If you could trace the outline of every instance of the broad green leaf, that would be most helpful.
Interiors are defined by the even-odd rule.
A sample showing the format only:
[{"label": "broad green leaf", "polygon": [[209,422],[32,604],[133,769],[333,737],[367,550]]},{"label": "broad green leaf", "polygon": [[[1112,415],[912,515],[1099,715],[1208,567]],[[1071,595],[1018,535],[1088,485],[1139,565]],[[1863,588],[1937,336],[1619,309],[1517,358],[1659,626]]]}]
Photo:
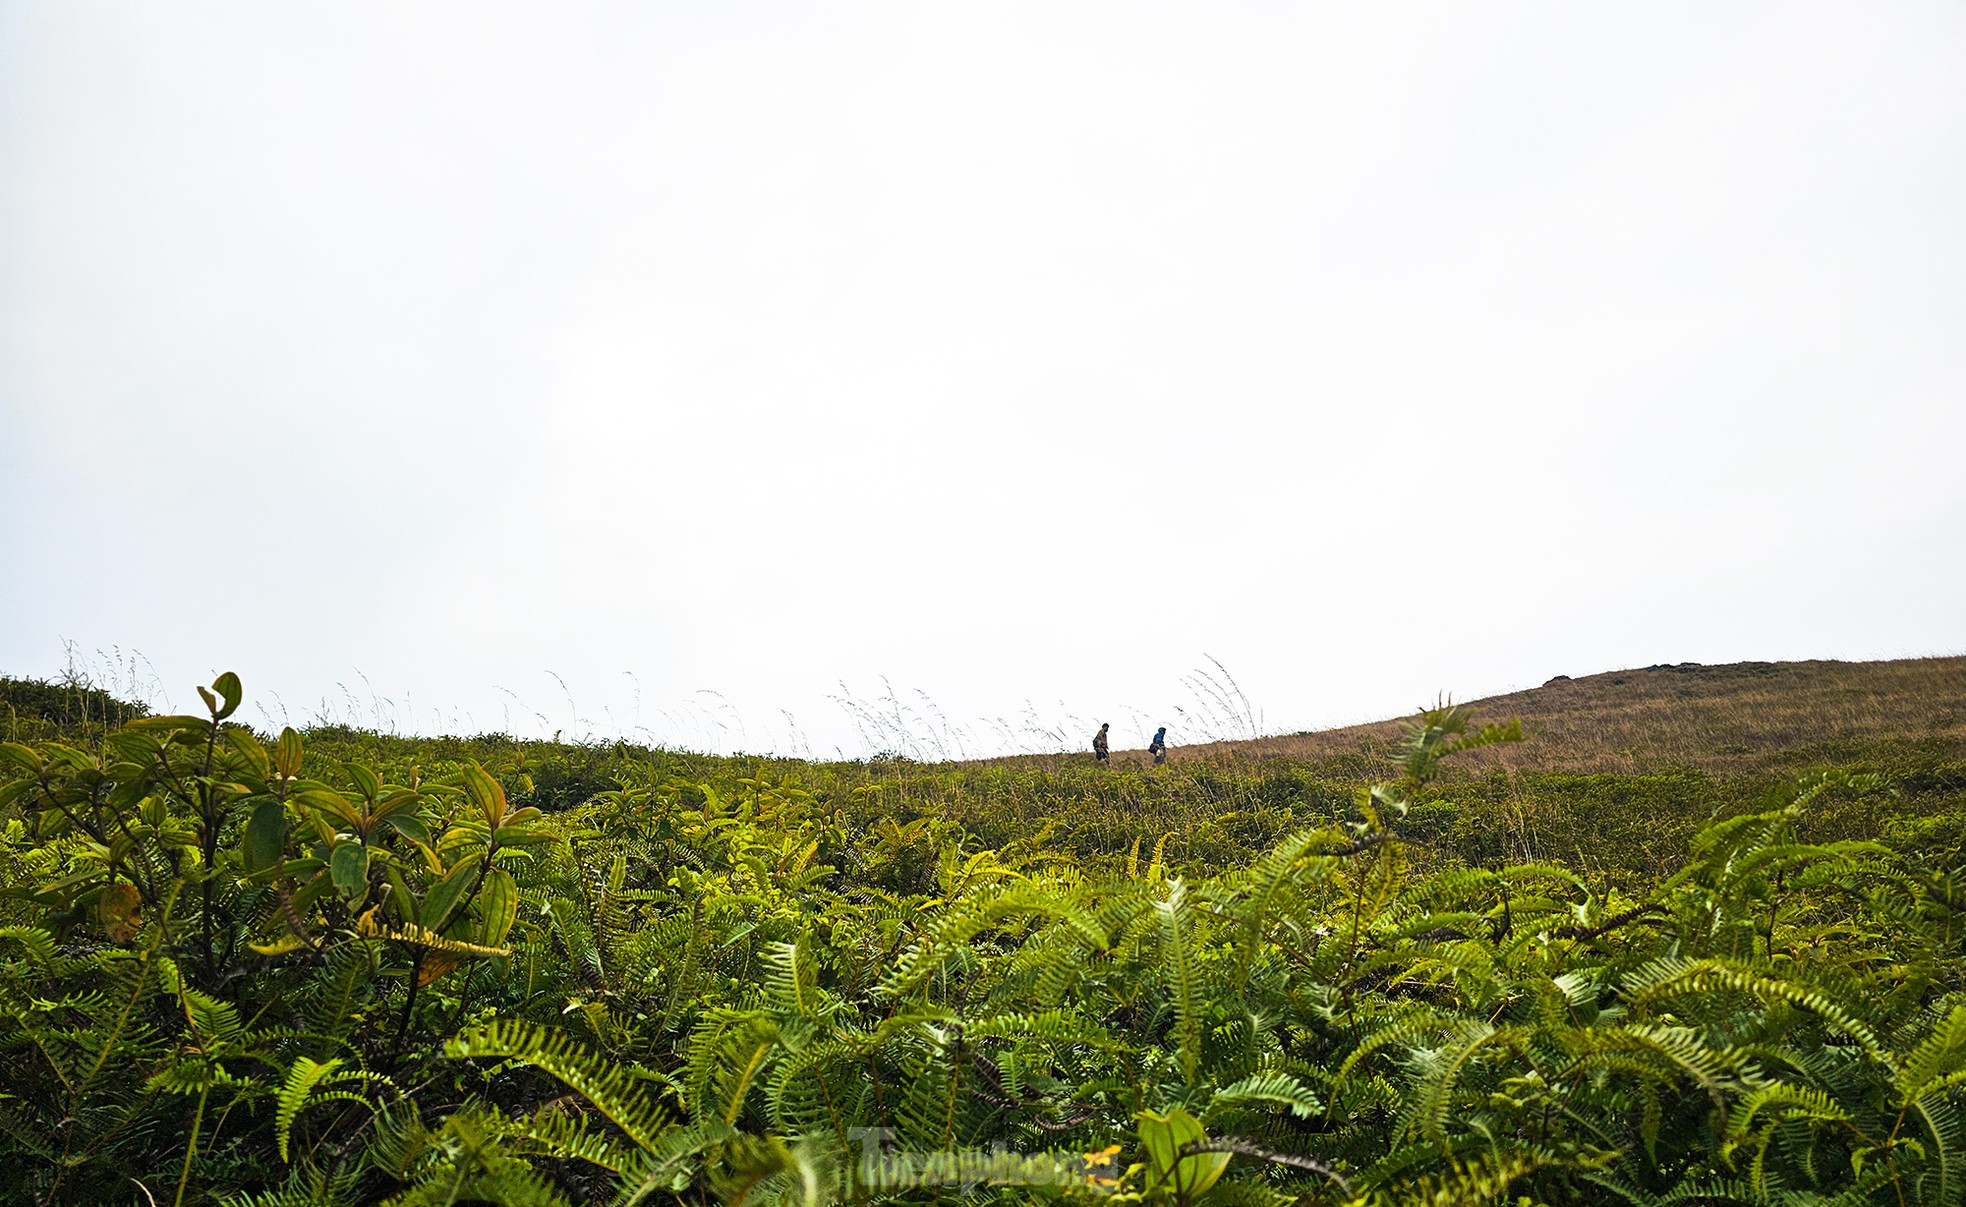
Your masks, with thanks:
[{"label": "broad green leaf", "polygon": [[1148,1189],[1170,1194],[1182,1202],[1190,1201],[1208,1189],[1222,1174],[1231,1159],[1229,1153],[1198,1153],[1183,1157],[1179,1151],[1187,1144],[1206,1141],[1207,1137],[1201,1122],[1184,1110],[1175,1109],[1164,1114],[1148,1111],[1135,1115],[1141,1144],[1149,1159]]},{"label": "broad green leaf", "polygon": [[402,790],[392,794],[378,803],[370,810],[369,817],[371,822],[383,820],[400,811],[413,808],[419,804],[421,798],[418,793],[410,790]]},{"label": "broad green leaf", "polygon": [[382,819],[383,824],[394,829],[404,836],[419,844],[427,846],[430,840],[428,829],[418,817],[410,813],[399,813]]},{"label": "broad green leaf", "polygon": [[243,848],[246,868],[249,873],[255,873],[277,866],[283,852],[287,831],[287,820],[284,807],[278,800],[266,800],[255,807],[245,829]]},{"label": "broad green leaf", "polygon": [[380,791],[380,780],[371,769],[361,764],[352,762],[343,762],[341,765],[345,775],[353,782],[357,790],[365,800],[373,802]]},{"label": "broad green leaf", "polygon": [[484,946],[495,947],[502,945],[516,919],[519,903],[519,894],[516,882],[510,873],[502,869],[495,868],[487,873],[477,901],[481,912],[481,925],[477,941]]},{"label": "broad green leaf", "polygon": [[439,837],[437,844],[438,850],[451,851],[463,847],[482,847],[490,837],[490,833],[479,826],[472,824],[452,826]]},{"label": "broad green leaf", "polygon": [[295,914],[304,916],[313,906],[315,902],[334,886],[329,872],[321,871],[316,874],[295,893],[289,906]]},{"label": "broad green leaf", "polygon": [[280,775],[288,780],[298,776],[302,765],[303,745],[301,735],[289,726],[282,730],[277,743],[274,755],[274,764]]},{"label": "broad green leaf", "polygon": [[224,727],[223,734],[226,744],[248,762],[252,777],[264,778],[268,762],[268,757],[264,748],[251,730],[242,725],[232,724]]},{"label": "broad green leaf", "polygon": [[554,838],[552,834],[520,825],[506,825],[496,831],[494,837],[499,846],[523,846],[549,842]]},{"label": "broad green leaf", "polygon": [[477,859],[464,859],[452,868],[425,893],[420,910],[425,925],[433,930],[442,931],[449,922],[464,893],[477,882],[481,865]]},{"label": "broad green leaf", "polygon": [[243,699],[243,690],[241,682],[235,673],[228,671],[219,675],[213,684],[213,688],[223,700],[223,706],[216,714],[215,720],[224,720],[236,711]]},{"label": "broad green leaf", "polygon": [[388,900],[391,909],[401,921],[415,925],[420,923],[420,911],[415,897],[409,888],[400,867],[393,863],[385,870],[391,890]]},{"label": "broad green leaf", "polygon": [[502,786],[478,764],[474,762],[466,767],[462,773],[463,782],[467,793],[483,814],[487,827],[494,831],[504,822],[507,805],[506,797]]},{"label": "broad green leaf", "polygon": [[367,849],[360,843],[355,841],[344,841],[335,846],[330,861],[330,869],[336,889],[344,896],[352,899],[360,895],[366,886],[369,862]]},{"label": "broad green leaf", "polygon": [[365,820],[361,812],[349,801],[339,793],[327,788],[311,788],[297,793],[297,799],[303,804],[328,814],[358,832],[366,831]]}]

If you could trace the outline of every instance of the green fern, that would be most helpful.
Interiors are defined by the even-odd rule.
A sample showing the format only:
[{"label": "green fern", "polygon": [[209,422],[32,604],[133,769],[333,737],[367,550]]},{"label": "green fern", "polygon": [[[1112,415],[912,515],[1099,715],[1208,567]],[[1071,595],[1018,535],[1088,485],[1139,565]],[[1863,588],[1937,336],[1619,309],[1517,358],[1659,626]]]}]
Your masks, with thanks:
[{"label": "green fern", "polygon": [[453,1059],[494,1058],[513,1060],[536,1067],[567,1085],[624,1132],[631,1142],[646,1150],[656,1148],[664,1134],[674,1126],[664,1112],[647,1098],[641,1084],[621,1068],[601,1061],[560,1032],[513,1020],[502,1020],[460,1035],[446,1043],[445,1053]]}]

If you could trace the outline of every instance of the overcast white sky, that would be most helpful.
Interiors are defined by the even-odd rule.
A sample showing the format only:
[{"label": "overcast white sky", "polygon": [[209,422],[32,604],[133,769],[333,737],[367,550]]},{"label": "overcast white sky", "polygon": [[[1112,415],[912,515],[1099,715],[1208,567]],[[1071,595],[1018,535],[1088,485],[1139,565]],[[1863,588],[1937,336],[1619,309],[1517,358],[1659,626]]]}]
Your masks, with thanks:
[{"label": "overcast white sky", "polygon": [[0,1],[0,674],[57,672],[68,640],[106,676],[119,651],[180,708],[219,669],[243,675],[254,722],[326,715],[406,729],[627,734],[696,747],[855,752],[897,740],[861,731],[835,697],[897,695],[929,754],[927,697],[972,752],[1043,744],[1029,729],[1110,720],[1129,746],[1160,722],[1190,741],[1208,727],[1192,673],[1219,658],[1275,731],[1344,723],[1595,671],[1662,661],[1885,657],[1966,651],[1966,5],[1808,4],[173,5]]}]

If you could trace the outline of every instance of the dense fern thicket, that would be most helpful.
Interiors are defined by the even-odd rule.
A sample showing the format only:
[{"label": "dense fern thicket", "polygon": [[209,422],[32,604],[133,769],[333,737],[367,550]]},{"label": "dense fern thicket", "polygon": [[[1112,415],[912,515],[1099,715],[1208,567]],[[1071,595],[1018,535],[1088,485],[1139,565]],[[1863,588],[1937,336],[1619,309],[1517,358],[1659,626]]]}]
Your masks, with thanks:
[{"label": "dense fern thicket", "polygon": [[0,773],[0,1200],[30,1203],[688,1203],[1081,1199],[1174,1204],[1588,1202],[1952,1203],[1966,1197],[1966,996],[1956,772],[1944,758],[1819,770],[1782,784],[1677,776],[1443,776],[1455,752],[1518,737],[1451,707],[1429,711],[1375,786],[1333,766],[1178,767],[823,765],[484,739],[418,742],[338,729],[261,735],[233,721],[243,690],[230,674],[203,690],[205,716],[12,714]]}]

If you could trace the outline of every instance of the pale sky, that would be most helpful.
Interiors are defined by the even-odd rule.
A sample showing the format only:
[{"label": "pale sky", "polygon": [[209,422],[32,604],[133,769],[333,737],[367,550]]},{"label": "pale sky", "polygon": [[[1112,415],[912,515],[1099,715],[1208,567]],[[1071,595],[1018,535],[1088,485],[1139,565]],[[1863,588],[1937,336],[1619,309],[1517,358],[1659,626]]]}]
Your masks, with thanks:
[{"label": "pale sky", "polygon": [[[1653,661],[1897,657],[1966,649],[1966,5],[1769,4],[211,5],[0,1],[0,673],[50,675],[78,655],[181,709],[219,669],[242,674],[254,723],[327,717],[406,730],[549,732],[745,751],[977,753],[1083,741],[1101,719],[1129,746],[1163,722],[1176,742],[1233,730],[1195,673],[1227,667],[1265,730],[1293,732]],[[855,723],[892,686],[907,738]]]}]

